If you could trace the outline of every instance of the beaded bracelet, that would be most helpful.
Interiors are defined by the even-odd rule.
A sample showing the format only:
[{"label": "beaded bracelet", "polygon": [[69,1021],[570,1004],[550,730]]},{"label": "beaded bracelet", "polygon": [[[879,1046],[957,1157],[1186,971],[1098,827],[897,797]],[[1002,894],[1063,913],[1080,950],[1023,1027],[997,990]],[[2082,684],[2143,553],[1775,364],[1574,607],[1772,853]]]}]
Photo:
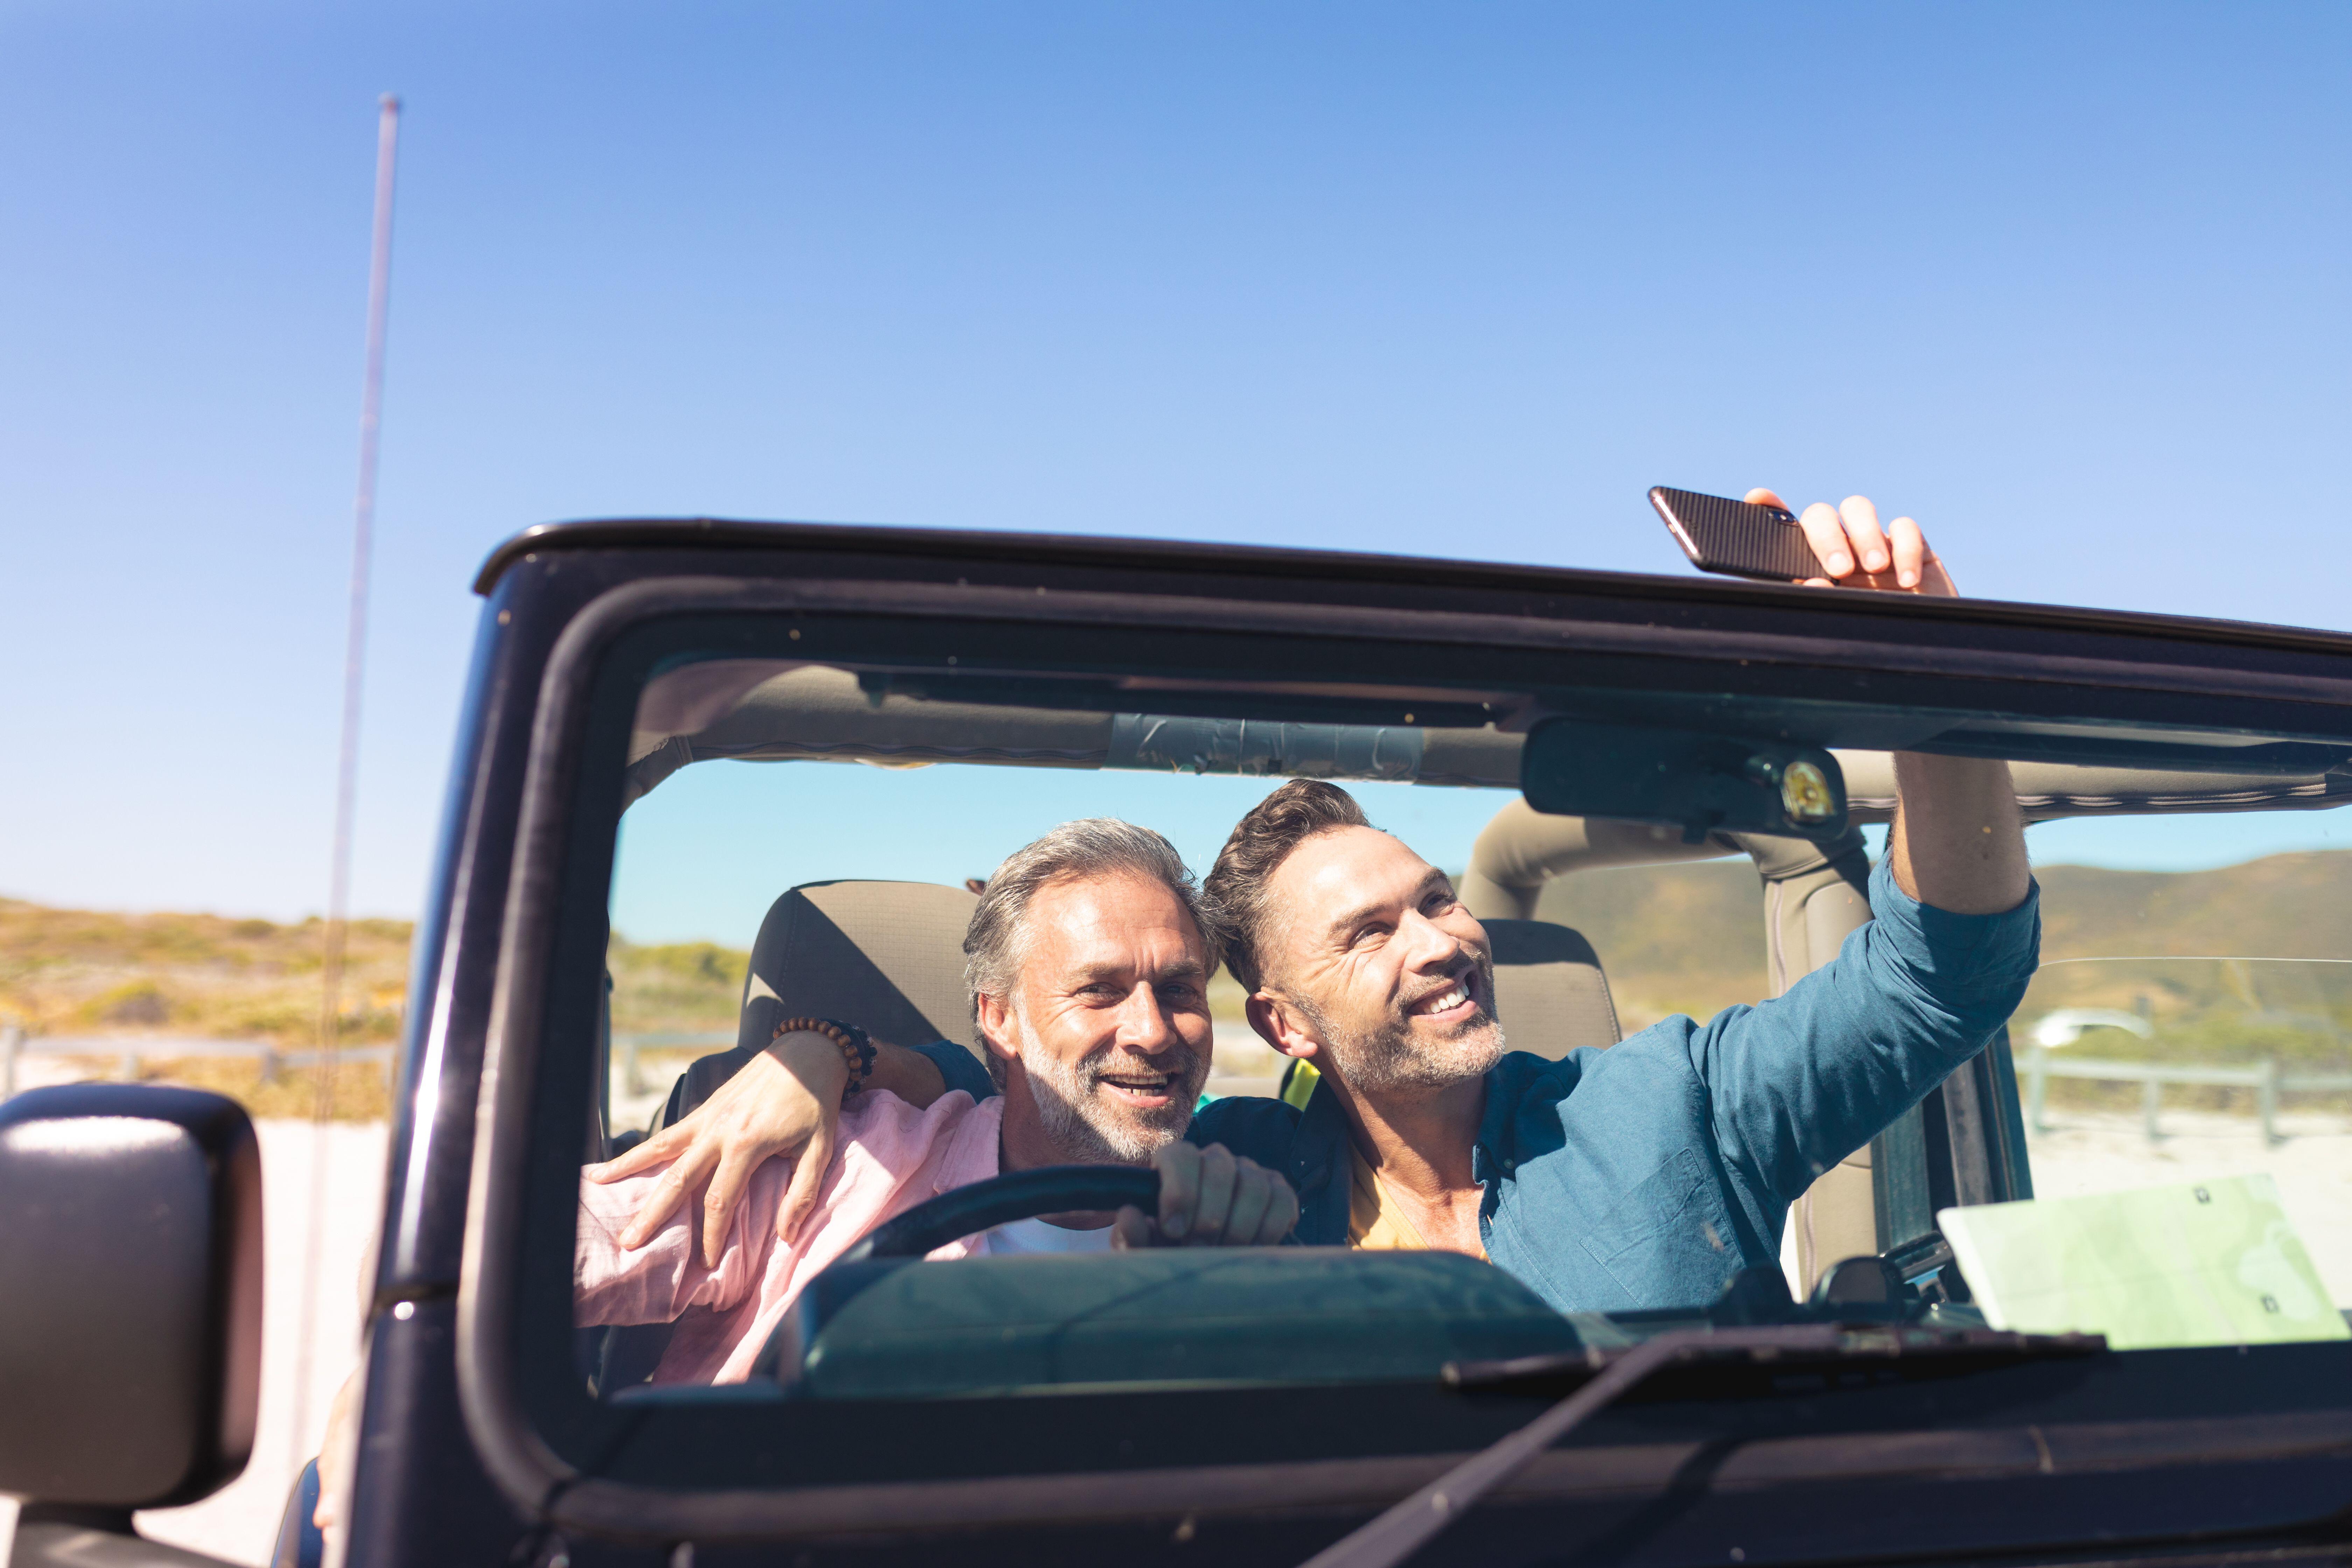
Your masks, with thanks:
[{"label": "beaded bracelet", "polygon": [[857,1093],[871,1074],[877,1055],[867,1031],[856,1025],[825,1018],[801,1017],[785,1020],[777,1025],[772,1037],[772,1044],[787,1034],[804,1031],[818,1034],[833,1041],[841,1051],[849,1073],[843,1095],[844,1101]]}]

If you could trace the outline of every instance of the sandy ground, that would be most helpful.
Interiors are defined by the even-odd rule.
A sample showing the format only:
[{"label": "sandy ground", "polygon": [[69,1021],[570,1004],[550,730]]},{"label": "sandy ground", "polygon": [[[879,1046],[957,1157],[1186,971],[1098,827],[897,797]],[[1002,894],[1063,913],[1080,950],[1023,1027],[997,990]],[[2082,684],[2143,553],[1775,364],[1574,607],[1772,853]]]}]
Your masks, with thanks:
[{"label": "sandy ground", "polygon": [[[304,1246],[310,1205],[314,1128],[305,1121],[259,1122],[265,1184],[267,1295],[261,1421],[254,1458],[242,1479],[202,1504],[140,1515],[141,1529],[159,1540],[242,1563],[266,1564],[289,1485],[317,1446],[331,1395],[357,1361],[361,1280],[379,1212],[386,1156],[386,1129],[381,1124],[335,1124],[325,1131],[327,1225],[321,1258],[310,1396],[303,1412],[292,1408]],[[2352,1309],[2352,1114],[2296,1111],[2281,1116],[2282,1143],[2266,1148],[2251,1116],[2167,1110],[2160,1141],[2148,1143],[2137,1115],[2052,1110],[2049,1131],[2028,1134],[2037,1195],[2058,1197],[2259,1172],[2269,1172],[2336,1302]],[[1220,1092],[1265,1092],[1262,1067],[1237,1039],[1220,1052]],[[0,1568],[5,1568],[16,1505],[0,1499]]]},{"label": "sandy ground", "polygon": [[2340,1111],[2294,1110],[2278,1117],[2279,1144],[2267,1147],[2252,1116],[2167,1110],[2160,1118],[2161,1137],[2152,1144],[2146,1137],[2137,1113],[2070,1111],[2053,1107],[2047,1114],[2048,1131],[2028,1132],[2029,1159],[2037,1198],[2067,1197],[2253,1173],[2272,1174],[2289,1216],[2336,1306],[2352,1310],[2352,1116]]}]

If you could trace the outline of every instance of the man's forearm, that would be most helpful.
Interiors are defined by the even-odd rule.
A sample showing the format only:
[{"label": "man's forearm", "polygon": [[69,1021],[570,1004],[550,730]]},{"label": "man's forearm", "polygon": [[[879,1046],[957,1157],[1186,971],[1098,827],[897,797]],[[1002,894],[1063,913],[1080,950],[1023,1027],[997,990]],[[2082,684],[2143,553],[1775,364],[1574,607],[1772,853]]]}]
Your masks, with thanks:
[{"label": "man's forearm", "polygon": [[945,1082],[937,1066],[919,1051],[877,1042],[875,1065],[865,1087],[884,1090],[919,1109],[927,1109],[945,1093]]},{"label": "man's forearm", "polygon": [[1905,893],[1925,904],[1958,914],[1990,914],[2014,909],[2026,896],[2032,883],[2020,814],[2008,765],[2005,762],[1898,752],[1893,755],[1899,802],[1887,848],[1893,875]]}]

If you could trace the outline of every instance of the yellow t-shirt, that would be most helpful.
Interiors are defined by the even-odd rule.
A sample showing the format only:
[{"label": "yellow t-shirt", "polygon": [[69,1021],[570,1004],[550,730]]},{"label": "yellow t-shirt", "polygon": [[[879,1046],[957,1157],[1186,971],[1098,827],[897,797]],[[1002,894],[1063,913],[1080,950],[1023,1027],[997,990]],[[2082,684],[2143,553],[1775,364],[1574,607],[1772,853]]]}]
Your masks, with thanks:
[{"label": "yellow t-shirt", "polygon": [[1432,1250],[1400,1205],[1388,1199],[1376,1172],[1350,1143],[1351,1177],[1349,1246],[1369,1249]]},{"label": "yellow t-shirt", "polygon": [[1349,1245],[1360,1248],[1427,1250],[1428,1246],[1399,1205],[1387,1201],[1377,1174],[1359,1151],[1350,1146],[1351,1181]]}]

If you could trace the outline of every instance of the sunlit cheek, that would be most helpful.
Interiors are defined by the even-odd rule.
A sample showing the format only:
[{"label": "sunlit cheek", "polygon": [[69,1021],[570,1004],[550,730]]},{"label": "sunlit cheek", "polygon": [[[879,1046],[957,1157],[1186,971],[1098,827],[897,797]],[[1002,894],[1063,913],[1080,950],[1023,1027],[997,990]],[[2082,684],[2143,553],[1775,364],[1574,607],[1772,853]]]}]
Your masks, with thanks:
[{"label": "sunlit cheek", "polygon": [[1066,1071],[1076,1070],[1089,1059],[1114,1048],[1118,1036],[1118,1015],[1115,1009],[1076,1007],[1059,1013],[1039,1032],[1038,1042]]}]

